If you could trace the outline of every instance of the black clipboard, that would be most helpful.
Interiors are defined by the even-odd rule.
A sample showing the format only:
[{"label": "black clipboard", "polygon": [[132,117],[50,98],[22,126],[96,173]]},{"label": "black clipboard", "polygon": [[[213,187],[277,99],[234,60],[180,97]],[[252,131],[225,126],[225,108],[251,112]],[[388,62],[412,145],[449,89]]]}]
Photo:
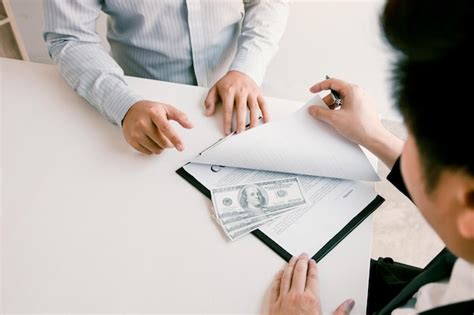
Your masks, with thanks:
[{"label": "black clipboard", "polygon": [[[327,254],[359,225],[383,203],[386,200],[378,194],[373,200],[336,234],[319,250],[311,258],[318,262],[324,258]],[[287,262],[291,259],[292,255],[288,252],[259,229],[250,232]],[[184,167],[181,167],[175,172],[179,175],[202,193],[211,200],[211,192],[193,176],[184,169]]]}]

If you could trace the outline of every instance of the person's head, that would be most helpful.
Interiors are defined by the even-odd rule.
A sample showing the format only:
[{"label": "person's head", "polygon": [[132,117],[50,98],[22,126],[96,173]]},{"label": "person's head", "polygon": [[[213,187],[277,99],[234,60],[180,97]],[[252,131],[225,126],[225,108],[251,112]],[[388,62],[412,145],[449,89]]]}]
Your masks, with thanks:
[{"label": "person's head", "polygon": [[388,0],[381,19],[386,38],[398,54],[394,69],[394,95],[406,123],[409,135],[402,154],[401,164],[403,177],[411,196],[423,215],[453,253],[469,261],[474,262],[474,120],[473,112],[474,102],[470,94],[473,90],[474,51],[470,48],[474,33],[474,3],[470,0],[437,1],[429,0]]},{"label": "person's head", "polygon": [[242,194],[242,201],[241,203],[246,206],[243,207],[248,208],[246,207],[254,208],[260,208],[264,206],[266,202],[266,201],[261,191],[258,186],[250,185],[252,186],[247,186],[243,189]]}]

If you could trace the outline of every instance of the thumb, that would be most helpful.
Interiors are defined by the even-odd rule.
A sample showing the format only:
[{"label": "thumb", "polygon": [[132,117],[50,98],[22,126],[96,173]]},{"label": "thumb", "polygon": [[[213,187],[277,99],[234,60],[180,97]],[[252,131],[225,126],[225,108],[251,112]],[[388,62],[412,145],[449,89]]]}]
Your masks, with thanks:
[{"label": "thumb", "polygon": [[349,315],[355,304],[355,301],[351,299],[348,299],[340,305],[338,307],[334,312],[333,315]]},{"label": "thumb", "polygon": [[186,114],[175,108],[171,106],[167,106],[166,108],[167,118],[176,121],[183,127],[189,129],[193,128],[193,126]]},{"label": "thumb", "polygon": [[310,106],[308,109],[311,116],[315,118],[325,122],[331,125],[333,125],[333,119],[335,112],[332,110],[325,108],[317,106]]},{"label": "thumb", "polygon": [[218,96],[217,89],[215,86],[211,88],[204,102],[206,110],[206,115],[209,116],[213,115],[215,111],[216,104],[218,100]]}]

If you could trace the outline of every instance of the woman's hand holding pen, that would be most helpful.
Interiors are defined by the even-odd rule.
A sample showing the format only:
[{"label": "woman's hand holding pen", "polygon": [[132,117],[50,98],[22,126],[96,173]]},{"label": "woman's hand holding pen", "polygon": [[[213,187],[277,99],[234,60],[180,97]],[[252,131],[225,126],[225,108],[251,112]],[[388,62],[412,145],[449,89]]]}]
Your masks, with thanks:
[{"label": "woman's hand holding pen", "polygon": [[[403,142],[385,129],[380,120],[372,100],[366,95],[365,91],[357,86],[338,79],[328,79],[313,85],[310,89],[311,92],[316,93],[326,90],[336,90],[341,96],[342,105],[340,109],[334,110],[317,106],[309,106],[309,113],[315,118],[324,121],[333,127],[342,135],[348,139],[367,148],[386,164],[390,169],[402,152]],[[325,98],[325,102],[331,101],[328,105],[329,108],[332,104],[332,98]]]}]

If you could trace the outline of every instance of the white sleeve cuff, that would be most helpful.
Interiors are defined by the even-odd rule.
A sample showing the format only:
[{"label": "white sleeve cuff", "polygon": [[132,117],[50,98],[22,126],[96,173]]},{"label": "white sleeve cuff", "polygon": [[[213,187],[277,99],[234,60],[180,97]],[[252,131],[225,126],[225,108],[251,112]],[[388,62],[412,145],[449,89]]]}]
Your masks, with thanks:
[{"label": "white sleeve cuff", "polygon": [[124,88],[119,89],[115,89],[119,91],[113,91],[106,99],[103,105],[104,113],[107,117],[107,118],[121,127],[124,118],[128,111],[135,103],[144,99],[143,97],[133,92],[127,87]]}]

